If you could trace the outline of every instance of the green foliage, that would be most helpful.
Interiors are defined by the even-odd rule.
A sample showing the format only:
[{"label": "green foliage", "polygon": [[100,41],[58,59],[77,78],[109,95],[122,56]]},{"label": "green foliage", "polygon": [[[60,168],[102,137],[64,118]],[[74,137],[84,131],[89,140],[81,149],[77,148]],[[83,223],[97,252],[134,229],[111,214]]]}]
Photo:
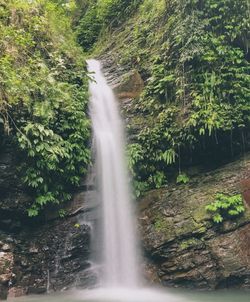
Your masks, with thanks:
[{"label": "green foliage", "polygon": [[[143,168],[143,165],[145,169],[147,168],[144,164],[144,159],[142,146],[138,144],[129,144],[128,147],[127,151],[128,165],[131,175],[132,175],[134,179],[136,175],[135,171],[138,167]],[[140,193],[148,189],[148,184],[140,179],[141,178],[136,178],[137,179],[133,182],[134,192],[135,196],[138,197],[142,194]]]},{"label": "green foliage", "polygon": [[88,9],[84,16],[79,22],[77,29],[78,37],[78,41],[85,51],[87,51],[92,48],[92,47],[97,40],[99,36],[102,26],[101,20],[99,19],[97,11],[97,7],[93,5],[92,7]]},{"label": "green foliage", "polygon": [[179,184],[187,184],[190,180],[190,179],[187,174],[183,173],[181,174],[179,174],[176,180],[176,183]]},{"label": "green foliage", "polygon": [[102,0],[100,1],[89,1],[85,9],[85,13],[79,21],[77,27],[78,40],[83,49],[87,51],[90,50],[98,39],[100,32],[106,28],[115,28],[121,25],[126,19],[128,15],[132,14],[142,0]]},{"label": "green foliage", "polygon": [[98,1],[98,14],[100,18],[104,24],[105,25],[112,27],[116,27],[118,26],[128,18],[126,17],[130,15],[134,12],[141,0],[101,0],[103,1]]},{"label": "green foliage", "polygon": [[219,2],[215,0],[161,1],[155,5],[145,0],[139,9],[139,14],[130,22],[134,22],[132,33],[126,31],[123,36],[127,39],[124,43],[131,46],[126,48],[115,48],[121,58],[121,63],[129,64],[138,69],[147,77],[147,85],[140,99],[134,101],[134,114],[142,116],[146,121],[134,141],[141,146],[141,153],[143,157],[134,167],[135,180],[148,183],[147,189],[155,187],[153,179],[158,173],[163,173],[166,177],[175,170],[179,170],[183,164],[190,164],[191,160],[198,163],[221,158],[224,160],[242,152],[249,146],[250,114],[250,67],[248,50],[249,46],[249,5],[247,0],[243,0],[238,3],[234,0],[224,0]]},{"label": "green foliage", "polygon": [[149,181],[153,184],[155,188],[159,188],[163,186],[167,181],[166,182],[166,178],[163,172],[159,171],[155,171],[157,172],[149,178]]},{"label": "green foliage", "polygon": [[[113,49],[114,60],[127,67],[136,68],[143,76],[146,86],[142,96],[133,102],[133,113],[146,121],[135,137],[130,156],[129,163],[134,180],[135,191],[137,196],[145,190],[163,186],[184,166],[228,159],[236,154],[243,153],[249,146],[250,112],[250,101],[249,26],[249,0],[243,0],[238,3],[234,0],[194,0],[124,1],[116,0],[94,1],[85,1],[84,12],[78,27],[78,38],[84,49],[89,51],[98,39],[97,49]],[[188,182],[184,177],[178,176],[177,182]]]},{"label": "green foliage", "polygon": [[64,209],[60,209],[59,212],[59,216],[60,218],[64,218],[65,217],[67,213]]},{"label": "green foliage", "polygon": [[224,221],[225,219],[237,217],[245,211],[245,209],[243,201],[241,194],[239,194],[231,196],[224,194],[220,193],[216,195],[216,200],[212,203],[206,206],[206,210],[210,212],[212,214],[212,218],[214,223],[220,223]]},{"label": "green foliage", "polygon": [[0,116],[6,133],[12,136],[21,152],[20,172],[24,183],[34,196],[34,202],[28,210],[29,216],[36,216],[48,203],[57,204],[70,199],[72,190],[79,185],[80,177],[85,174],[90,160],[90,153],[88,144],[90,133],[90,124],[86,114],[88,99],[88,80],[83,56],[81,50],[76,43],[75,37],[71,29],[71,19],[69,15],[75,3],[63,1],[37,0],[28,3],[24,0],[0,1]]}]

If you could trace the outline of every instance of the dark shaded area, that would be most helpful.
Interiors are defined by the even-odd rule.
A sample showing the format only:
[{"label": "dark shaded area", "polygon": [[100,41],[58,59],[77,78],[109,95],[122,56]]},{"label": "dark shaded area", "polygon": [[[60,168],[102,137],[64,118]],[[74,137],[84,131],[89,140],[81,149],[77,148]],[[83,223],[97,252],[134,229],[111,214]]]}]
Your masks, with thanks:
[{"label": "dark shaded area", "polygon": [[[0,298],[5,299],[8,291],[11,296],[17,296],[27,294],[41,294],[47,291],[56,291],[74,286],[85,288],[93,286],[96,282],[96,278],[93,273],[88,271],[90,264],[90,230],[89,226],[79,224],[79,217],[77,211],[69,217],[61,218],[58,217],[58,210],[56,207],[48,209],[39,216],[31,219],[27,214],[27,207],[32,201],[32,196],[27,193],[20,182],[16,168],[16,158],[15,150],[10,141],[2,146],[0,156],[0,201]],[[77,201],[83,203],[81,191]]]}]

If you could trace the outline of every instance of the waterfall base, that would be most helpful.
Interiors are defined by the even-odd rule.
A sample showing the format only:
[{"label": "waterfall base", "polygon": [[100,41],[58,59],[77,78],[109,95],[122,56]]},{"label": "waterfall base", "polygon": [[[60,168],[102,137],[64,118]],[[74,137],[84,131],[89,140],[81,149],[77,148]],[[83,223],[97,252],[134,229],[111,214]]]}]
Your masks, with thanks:
[{"label": "waterfall base", "polygon": [[71,291],[39,296],[27,296],[15,299],[8,299],[8,302],[233,302],[237,301],[242,302],[249,302],[249,292],[247,291],[226,290],[210,291],[197,291],[193,290],[191,291],[176,289],[168,289],[168,291],[161,289],[156,289],[144,288],[138,289],[114,288],[99,288],[101,289],[77,291]]},{"label": "waterfall base", "polygon": [[188,301],[182,297],[184,296],[164,292],[160,290],[145,288],[140,289],[122,288],[101,288],[93,290],[85,291],[76,293],[77,299],[83,299],[87,302],[167,302],[165,301],[172,302],[183,302]]}]

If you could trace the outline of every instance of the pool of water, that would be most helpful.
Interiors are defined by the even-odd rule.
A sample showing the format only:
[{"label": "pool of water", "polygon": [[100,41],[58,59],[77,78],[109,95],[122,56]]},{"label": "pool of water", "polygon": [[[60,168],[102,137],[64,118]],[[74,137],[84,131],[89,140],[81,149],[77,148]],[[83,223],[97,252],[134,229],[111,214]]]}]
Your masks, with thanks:
[{"label": "pool of water", "polygon": [[9,298],[7,302],[250,302],[250,292],[244,291],[240,291],[226,290],[206,292],[190,291],[168,289],[160,290],[144,289],[138,290],[116,289],[98,289],[100,290],[77,291],[63,292],[65,293],[37,296],[32,296],[17,298]]}]

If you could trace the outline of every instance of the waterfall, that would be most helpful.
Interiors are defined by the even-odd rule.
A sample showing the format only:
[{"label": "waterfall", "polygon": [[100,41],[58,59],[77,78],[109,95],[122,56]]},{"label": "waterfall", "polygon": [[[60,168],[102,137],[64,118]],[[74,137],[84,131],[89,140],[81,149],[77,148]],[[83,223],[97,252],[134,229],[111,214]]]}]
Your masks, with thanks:
[{"label": "waterfall", "polygon": [[90,82],[90,113],[93,129],[96,166],[97,184],[102,211],[102,246],[100,249],[102,253],[101,257],[104,265],[102,282],[105,287],[117,287],[136,288],[138,285],[138,257],[135,221],[135,216],[128,183],[128,175],[124,158],[125,141],[124,136],[123,124],[120,116],[116,99],[112,90],[108,85],[102,73],[100,61],[92,60],[88,60],[88,69],[93,79]]}]

